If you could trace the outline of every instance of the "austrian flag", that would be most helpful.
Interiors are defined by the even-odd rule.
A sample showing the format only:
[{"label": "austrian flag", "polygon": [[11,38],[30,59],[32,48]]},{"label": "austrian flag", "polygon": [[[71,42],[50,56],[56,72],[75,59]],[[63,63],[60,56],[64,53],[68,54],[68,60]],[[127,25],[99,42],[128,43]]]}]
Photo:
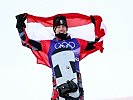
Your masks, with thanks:
[{"label": "austrian flag", "polygon": [[[100,39],[96,44],[96,48],[92,50],[88,51],[86,51],[82,53],[81,54],[80,60],[87,56],[87,55],[92,53],[98,50],[103,51],[103,36],[104,36],[106,32],[106,28],[102,20],[101,16],[95,15],[93,16],[95,20],[95,24],[91,22],[90,16],[78,13],[62,13],[64,14],[59,14],[52,16],[48,17],[44,17],[36,16],[29,14],[27,14],[27,21],[26,28],[26,32],[29,38],[35,40],[39,41],[42,40],[52,40],[55,36],[55,34],[53,30],[53,18],[58,15],[62,15],[66,17],[67,22],[68,26],[68,35],[69,33],[72,38],[78,38],[83,39],[89,41],[94,41],[96,36],[100,37]],[[43,64],[47,66],[51,66],[47,63],[47,55],[42,52],[43,51],[38,51],[32,50],[37,59],[37,63]]]}]

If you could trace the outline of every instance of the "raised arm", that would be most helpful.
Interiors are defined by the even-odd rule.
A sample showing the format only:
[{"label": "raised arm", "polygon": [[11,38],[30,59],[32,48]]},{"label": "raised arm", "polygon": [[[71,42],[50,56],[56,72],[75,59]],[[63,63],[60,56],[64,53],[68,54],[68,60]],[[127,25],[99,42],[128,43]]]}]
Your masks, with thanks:
[{"label": "raised arm", "polygon": [[17,29],[21,40],[22,45],[29,48],[33,50],[37,50],[41,51],[42,50],[41,43],[38,41],[33,40],[28,38],[28,34],[27,36],[25,29],[26,28],[25,21],[27,17],[27,13],[22,13],[24,14],[20,14],[16,16],[17,21],[16,26]]},{"label": "raised arm", "polygon": [[85,49],[86,50],[91,50],[95,48],[94,44],[98,42],[100,39],[101,38],[95,38],[95,41],[88,41],[88,43]]},{"label": "raised arm", "polygon": [[91,50],[95,48],[95,45],[98,41],[99,43],[100,38],[104,36],[105,34],[104,29],[100,29],[101,21],[102,23],[102,18],[100,17],[98,17],[97,16],[98,20],[94,19],[97,18],[91,15],[90,17],[91,21],[94,25],[95,35],[95,41],[88,41],[88,43],[85,49],[86,50]]}]

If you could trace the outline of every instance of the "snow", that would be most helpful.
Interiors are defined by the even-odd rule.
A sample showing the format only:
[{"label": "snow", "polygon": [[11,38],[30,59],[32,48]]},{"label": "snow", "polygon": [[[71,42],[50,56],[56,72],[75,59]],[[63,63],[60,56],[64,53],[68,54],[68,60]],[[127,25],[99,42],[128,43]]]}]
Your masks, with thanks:
[{"label": "snow", "polygon": [[34,15],[43,16],[50,16],[59,13],[69,13],[67,12],[81,13],[89,15],[98,15],[102,16],[104,22],[107,28],[107,34],[104,38],[104,47],[105,49],[103,53],[97,52],[89,56],[82,61],[81,60],[80,66],[85,94],[85,100],[118,100],[133,100],[133,77],[132,79],[133,73],[133,51],[132,40],[133,34],[132,27],[133,19],[132,21],[133,15],[131,9],[133,9],[132,2],[131,0],[101,0],[97,1],[93,0],[54,0],[56,1],[50,0],[27,0],[29,1],[19,0],[12,1],[6,0],[0,0],[0,9],[1,15],[0,19],[1,25],[1,36],[0,43],[1,47],[0,58],[0,100],[43,100],[45,99],[50,100],[52,88],[52,84],[51,71],[50,69],[42,65],[37,65],[36,60],[33,54],[28,49],[21,46],[21,42],[19,36],[15,27],[16,22],[15,15],[26,12]]}]

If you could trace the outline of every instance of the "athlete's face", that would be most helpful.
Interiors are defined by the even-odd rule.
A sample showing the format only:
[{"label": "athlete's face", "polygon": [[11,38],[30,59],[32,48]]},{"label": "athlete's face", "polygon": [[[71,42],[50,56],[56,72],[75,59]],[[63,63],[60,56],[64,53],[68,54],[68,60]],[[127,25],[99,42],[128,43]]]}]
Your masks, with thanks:
[{"label": "athlete's face", "polygon": [[67,30],[66,26],[64,25],[59,25],[61,26],[57,26],[55,31],[57,35],[58,34],[61,33],[66,34]]}]

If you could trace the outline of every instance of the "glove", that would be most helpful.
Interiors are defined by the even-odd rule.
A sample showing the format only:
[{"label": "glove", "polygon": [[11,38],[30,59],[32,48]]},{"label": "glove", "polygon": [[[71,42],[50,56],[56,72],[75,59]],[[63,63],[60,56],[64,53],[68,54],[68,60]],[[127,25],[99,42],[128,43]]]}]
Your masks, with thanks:
[{"label": "glove", "polygon": [[16,16],[17,21],[20,22],[24,22],[25,21],[27,17],[27,13],[22,13],[24,14],[20,14]]},{"label": "glove", "polygon": [[16,27],[16,28],[25,27],[26,29],[26,26],[24,22],[25,21],[27,17],[27,13],[22,13],[24,14],[20,14],[16,16],[15,16],[17,20]]},{"label": "glove", "polygon": [[95,25],[96,25],[95,20],[95,19],[91,14],[90,16],[91,22]]}]

